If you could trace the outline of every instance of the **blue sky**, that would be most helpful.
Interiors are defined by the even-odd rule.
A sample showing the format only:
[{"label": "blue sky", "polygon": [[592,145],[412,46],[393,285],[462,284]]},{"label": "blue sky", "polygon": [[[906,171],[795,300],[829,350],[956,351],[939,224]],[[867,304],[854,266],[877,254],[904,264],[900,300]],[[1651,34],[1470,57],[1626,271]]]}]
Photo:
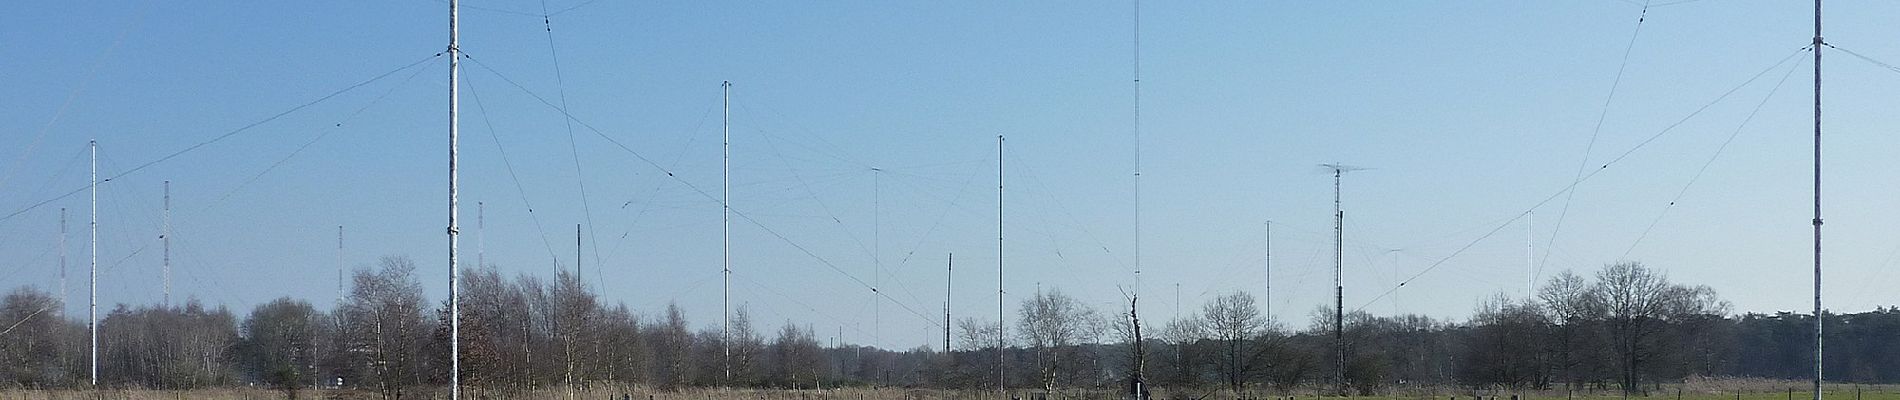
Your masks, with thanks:
[{"label": "blue sky", "polygon": [[[732,208],[733,297],[769,328],[789,319],[852,342],[902,348],[935,343],[947,253],[956,253],[956,313],[995,318],[995,135],[1007,135],[1007,288],[1014,302],[1040,287],[1060,289],[1110,311],[1134,280],[1135,16],[1132,2],[805,3],[470,0],[463,14],[462,183],[465,258],[482,257],[506,273],[539,274],[574,265],[574,224],[584,224],[582,269],[607,298],[649,313],[677,300],[702,326],[717,326],[719,298],[719,121],[720,81],[732,81]],[[1545,275],[1627,259],[1656,265],[1677,281],[1711,285],[1743,312],[1809,308],[1811,84],[1811,3],[1756,0],[1661,1],[1578,1],[1149,3],[1140,5],[1142,290],[1158,320],[1188,312],[1215,295],[1242,289],[1262,296],[1262,223],[1274,220],[1272,308],[1283,324],[1303,328],[1313,308],[1330,302],[1331,180],[1316,164],[1336,162],[1370,167],[1345,178],[1347,307],[1379,314],[1416,313],[1460,320],[1492,293],[1522,294],[1531,262]],[[385,254],[413,257],[432,299],[446,294],[446,58],[446,2],[412,0],[297,3],[15,2],[0,25],[0,75],[11,93],[0,100],[0,211],[24,211],[0,223],[0,285],[57,287],[58,208],[70,208],[72,299],[84,299],[86,196],[57,197],[86,185],[85,140],[99,139],[102,175],[114,175],[289,110],[296,111],[100,186],[102,304],[158,302],[161,181],[173,180],[175,293],[239,309],[286,295],[327,306],[335,295],[335,226],[346,225],[344,265],[363,268]],[[1829,48],[1826,60],[1828,308],[1853,312],[1896,303],[1888,292],[1900,221],[1891,211],[1891,96],[1900,77],[1894,70]],[[1875,60],[1900,62],[1892,24],[1900,4],[1862,1],[1828,4],[1828,42]],[[1549,203],[1584,168],[1593,169],[1627,152],[1627,156]],[[580,122],[571,128],[536,96],[567,107]],[[394,70],[390,75],[306,107],[296,107]],[[891,300],[876,302],[862,281],[879,285]],[[476,202],[484,203],[486,229],[475,229]]]}]

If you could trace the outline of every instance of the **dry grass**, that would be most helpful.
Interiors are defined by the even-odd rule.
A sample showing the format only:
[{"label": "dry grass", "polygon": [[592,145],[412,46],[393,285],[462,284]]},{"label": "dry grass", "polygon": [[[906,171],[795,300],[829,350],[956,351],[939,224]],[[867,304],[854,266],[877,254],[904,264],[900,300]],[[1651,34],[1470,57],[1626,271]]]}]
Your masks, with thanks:
[{"label": "dry grass", "polygon": [[[636,386],[600,385],[587,387],[514,390],[464,388],[461,398],[480,400],[572,399],[627,400],[1008,400],[993,390],[883,389],[852,388],[820,390],[691,389],[667,391]],[[1158,400],[1483,400],[1542,400],[1621,400],[1621,393],[1613,390],[1580,392],[1552,391],[1473,390],[1466,388],[1413,388],[1376,396],[1335,397],[1315,396],[1312,387],[1285,393],[1264,390],[1238,393],[1224,390],[1157,390],[1152,397]],[[1648,400],[1805,400],[1808,382],[1758,379],[1698,378],[1678,384],[1663,385],[1660,390],[1651,390]],[[89,391],[0,389],[0,400],[144,400],[148,399],[259,400],[288,399],[282,391],[250,388],[222,388],[179,391],[134,389]],[[1900,385],[1829,384],[1826,395],[1827,400],[1900,400]],[[380,398],[375,392],[352,390],[299,391],[299,399],[371,400]],[[1048,400],[1122,398],[1113,390],[1087,389],[1069,389],[1050,394]],[[445,388],[410,391],[403,397],[413,399],[447,399]],[[1011,393],[1025,400],[1040,398],[1040,390],[1020,390]]]}]

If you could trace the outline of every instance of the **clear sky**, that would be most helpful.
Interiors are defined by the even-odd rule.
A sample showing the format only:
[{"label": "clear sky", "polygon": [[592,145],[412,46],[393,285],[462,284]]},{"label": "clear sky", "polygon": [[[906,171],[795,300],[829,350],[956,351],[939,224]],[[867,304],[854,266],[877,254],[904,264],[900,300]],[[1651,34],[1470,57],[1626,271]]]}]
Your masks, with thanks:
[{"label": "clear sky", "polygon": [[[902,348],[937,343],[947,255],[955,252],[954,311],[991,320],[996,313],[996,135],[1005,135],[1008,313],[1027,293],[1058,288],[1111,313],[1135,281],[1136,19],[1133,2],[688,2],[468,0],[463,14],[462,249],[511,275],[574,267],[574,225],[584,225],[581,269],[606,298],[650,314],[676,300],[699,326],[717,326],[720,303],[720,81],[731,81],[732,298],[768,330],[789,319],[851,342]],[[1809,309],[1812,115],[1811,3],[1763,0],[1640,1],[1149,2],[1140,6],[1141,289],[1151,322],[1191,312],[1212,296],[1241,289],[1263,296],[1263,222],[1273,220],[1271,312],[1291,328],[1305,328],[1314,309],[1331,301],[1331,180],[1318,163],[1368,166],[1344,179],[1346,307],[1379,314],[1416,313],[1462,321],[1480,299],[1501,292],[1521,297],[1533,262],[1540,277],[1626,259],[1661,267],[1676,281],[1710,285],[1743,312]],[[83,2],[9,1],[0,24],[0,206],[0,231],[0,286],[58,286],[58,209],[69,208],[70,315],[83,315],[87,210],[86,185],[86,139],[98,138],[101,175],[123,177],[100,186],[101,303],[154,303],[160,300],[161,181],[172,180],[174,292],[241,311],[282,295],[329,306],[336,295],[336,226],[346,226],[342,263],[356,269],[389,254],[414,258],[431,300],[446,296],[447,59],[447,4],[428,0],[315,2]],[[1900,248],[1891,106],[1900,71],[1829,48],[1826,57],[1828,308],[1855,312],[1892,304],[1893,257]],[[1900,63],[1900,2],[1838,0],[1827,7],[1828,42],[1874,60]],[[230,136],[132,172],[136,167],[232,132]],[[1566,194],[1572,180],[1616,160]],[[573,127],[541,99],[570,109]]]}]

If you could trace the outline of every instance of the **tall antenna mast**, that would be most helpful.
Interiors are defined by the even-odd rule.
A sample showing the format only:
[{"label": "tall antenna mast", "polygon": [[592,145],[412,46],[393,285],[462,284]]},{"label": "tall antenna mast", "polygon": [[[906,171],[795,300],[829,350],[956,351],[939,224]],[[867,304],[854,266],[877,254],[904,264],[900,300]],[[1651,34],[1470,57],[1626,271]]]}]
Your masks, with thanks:
[{"label": "tall antenna mast", "polygon": [[729,383],[731,378],[730,355],[730,278],[731,274],[729,250],[729,133],[729,90],[731,85],[729,81],[722,81],[722,90],[722,226],[722,331],[721,342],[723,356],[722,363],[725,379]]},{"label": "tall antenna mast", "polygon": [[1273,319],[1271,291],[1271,219],[1265,222],[1263,230],[1263,269],[1264,291],[1263,302],[1265,305],[1265,314],[1269,320]]},{"label": "tall antenna mast", "polygon": [[879,289],[881,281],[881,169],[873,167],[874,195],[873,220],[874,229],[872,254],[874,263],[874,278],[871,289],[873,300],[874,321],[873,332],[873,346],[881,346],[881,301]]},{"label": "tall antenna mast", "polygon": [[997,196],[998,210],[997,214],[998,258],[997,269],[998,273],[997,298],[998,331],[996,338],[998,360],[997,369],[997,382],[999,393],[1005,393],[1005,374],[1004,340],[1006,333],[1006,324],[1004,320],[1004,220],[1003,208],[1004,204],[1004,136],[999,134],[997,138],[998,166],[998,187]]},{"label": "tall antenna mast", "polygon": [[1527,221],[1527,241],[1526,245],[1527,253],[1527,273],[1526,302],[1535,298],[1535,290],[1537,275],[1535,260],[1535,247],[1534,212],[1531,212]]},{"label": "tall antenna mast", "polygon": [[954,254],[950,253],[947,258],[946,275],[946,294],[944,306],[945,319],[944,328],[944,350],[947,355],[951,350],[951,324],[952,316],[951,311],[952,289],[952,278],[954,266]]},{"label": "tall antenna mast", "polygon": [[459,121],[457,113],[459,106],[459,61],[462,56],[459,50],[459,0],[449,0],[449,39],[448,52],[450,57],[449,68],[449,169],[448,192],[448,253],[451,329],[450,400],[459,400],[460,351],[459,344],[459,275],[458,256],[459,231],[458,220],[458,177],[457,172],[459,137]]},{"label": "tall antenna mast", "polygon": [[164,180],[163,185],[163,231],[161,237],[163,252],[162,263],[163,301],[163,305],[169,306],[171,294],[171,276],[169,243],[171,238],[170,205],[170,199],[169,180]]},{"label": "tall antenna mast", "polygon": [[60,231],[59,241],[60,263],[59,284],[61,308],[63,313],[68,292],[67,277],[67,248],[66,244],[67,234],[67,209],[63,207],[60,210]]},{"label": "tall antenna mast", "polygon": [[485,204],[478,200],[478,258],[477,267],[481,268],[486,266],[485,261]]},{"label": "tall antenna mast", "polygon": [[1133,42],[1134,56],[1134,77],[1133,81],[1134,97],[1133,117],[1134,145],[1134,263],[1135,275],[1134,290],[1136,297],[1140,295],[1142,266],[1141,245],[1141,166],[1140,93],[1140,7],[1139,0],[1135,0],[1134,5],[1134,38]]},{"label": "tall antenna mast", "polygon": [[1814,56],[1814,211],[1812,223],[1814,236],[1814,274],[1815,360],[1813,386],[1813,400],[1822,400],[1821,387],[1823,379],[1823,324],[1824,318],[1822,304],[1822,179],[1821,159],[1822,153],[1822,98],[1821,75],[1822,47],[1826,45],[1822,35],[1821,14],[1821,0],[1815,0],[1814,22],[1815,32],[1811,46]]},{"label": "tall antenna mast", "polygon": [[337,303],[341,305],[345,297],[345,285],[343,255],[344,244],[343,239],[343,225],[337,225],[337,249],[336,256],[337,278]]},{"label": "tall antenna mast", "polygon": [[1341,208],[1341,178],[1344,172],[1361,170],[1362,168],[1335,163],[1320,165],[1332,172],[1335,182],[1334,210],[1335,224],[1335,312],[1334,339],[1336,358],[1335,380],[1338,386],[1337,390],[1342,394],[1345,392],[1345,360],[1343,334],[1343,212]]},{"label": "tall antenna mast", "polygon": [[96,139],[89,142],[91,181],[90,185],[91,208],[90,235],[90,248],[91,256],[89,278],[89,315],[88,326],[90,338],[90,362],[89,383],[95,387],[98,383],[98,335],[97,302],[97,269],[98,263],[97,256],[98,250],[97,235],[98,229],[97,196],[97,147]]}]

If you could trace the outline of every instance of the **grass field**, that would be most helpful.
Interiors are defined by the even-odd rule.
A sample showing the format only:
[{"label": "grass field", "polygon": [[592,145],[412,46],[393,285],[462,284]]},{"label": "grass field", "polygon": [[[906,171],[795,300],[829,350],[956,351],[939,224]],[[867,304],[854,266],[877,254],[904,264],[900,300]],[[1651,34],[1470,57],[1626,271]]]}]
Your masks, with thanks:
[{"label": "grass field", "polygon": [[[1012,391],[1010,396],[1002,396],[993,390],[883,389],[787,390],[719,389],[696,389],[665,391],[634,387],[591,387],[572,390],[556,389],[499,391],[479,389],[464,389],[462,398],[504,400],[527,399],[740,400],[1002,400],[1014,397],[1025,399],[1044,398],[1039,390]],[[1203,390],[1158,390],[1151,395],[1158,400],[1514,400],[1579,400],[1623,400],[1621,393],[1613,390],[1574,392],[1561,390],[1545,391],[1477,390],[1447,387],[1398,390],[1379,396],[1316,396],[1311,388],[1285,393],[1267,390],[1235,392],[1210,388]],[[1807,382],[1745,379],[1703,380],[1652,387],[1645,400],[1800,400],[1809,398]],[[40,390],[0,389],[0,400],[158,400],[162,399],[245,400],[288,399],[284,392],[246,387],[178,391],[134,389],[108,390]],[[1828,400],[1900,400],[1900,385],[1828,384],[1824,397]],[[298,393],[298,399],[378,399],[376,392],[348,390],[304,391]],[[1046,399],[1121,399],[1115,390],[1066,389],[1047,395]],[[446,389],[406,393],[404,398],[423,399],[447,399]]]}]

